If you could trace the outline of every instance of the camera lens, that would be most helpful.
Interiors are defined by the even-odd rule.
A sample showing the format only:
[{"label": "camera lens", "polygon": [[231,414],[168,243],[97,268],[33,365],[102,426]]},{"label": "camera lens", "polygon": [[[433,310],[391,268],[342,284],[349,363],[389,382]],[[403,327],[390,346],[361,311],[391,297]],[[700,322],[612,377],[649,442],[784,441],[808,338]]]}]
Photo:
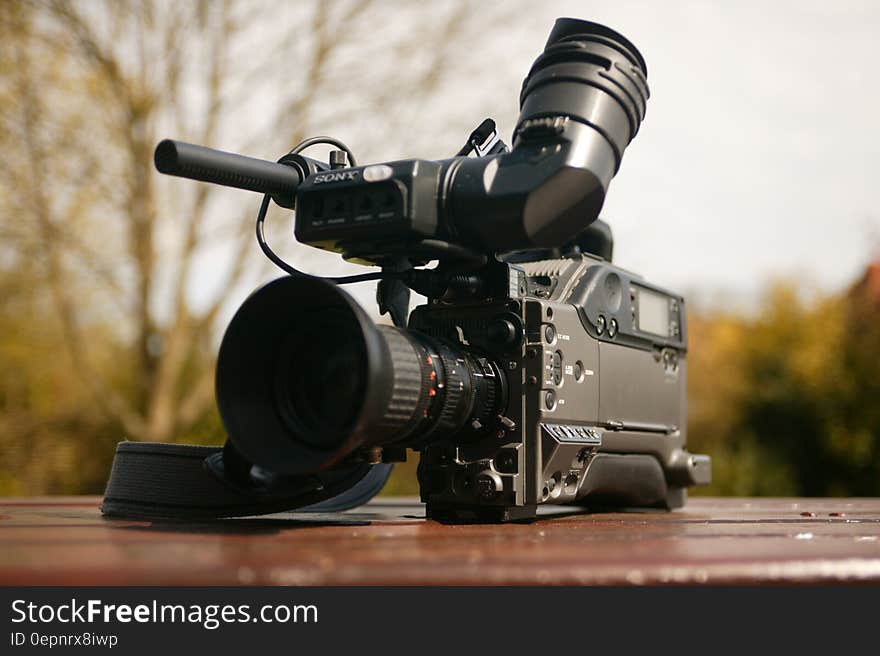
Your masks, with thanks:
[{"label": "camera lens", "polygon": [[226,430],[239,452],[249,461],[281,474],[304,474],[331,466],[361,447],[392,444],[417,448],[474,426],[489,426],[504,402],[504,379],[500,368],[489,359],[454,345],[387,326],[376,326],[354,299],[336,285],[318,279],[290,276],[273,281],[250,296],[237,311],[224,336],[218,359],[216,386],[218,407]]},{"label": "camera lens", "polygon": [[351,298],[326,281],[300,276],[289,276],[272,281],[249,296],[235,314],[224,335],[219,352],[216,373],[216,397],[221,418],[231,441],[247,460],[276,472],[291,474],[313,472],[336,462],[360,443],[371,438],[364,419],[383,412],[388,403],[393,375],[386,345],[363,310]]},{"label": "camera lens", "polygon": [[338,312],[330,312],[327,316],[310,323],[302,330],[291,333],[280,354],[276,383],[276,399],[281,419],[306,442],[320,448],[332,447],[333,435],[352,427],[361,405],[362,392],[366,383],[366,363],[352,327]]},{"label": "camera lens", "polygon": [[[491,425],[506,403],[506,384],[501,368],[490,359],[468,351],[460,346],[432,339],[422,335],[387,329],[386,337],[396,333],[395,339],[404,338],[410,343],[423,370],[423,379],[427,384],[422,388],[414,417],[417,421],[400,436],[409,447],[418,448],[432,441],[456,434],[464,442],[467,438],[464,433],[458,433],[466,425],[471,426],[477,433]],[[395,357],[395,367],[400,361]]]}]

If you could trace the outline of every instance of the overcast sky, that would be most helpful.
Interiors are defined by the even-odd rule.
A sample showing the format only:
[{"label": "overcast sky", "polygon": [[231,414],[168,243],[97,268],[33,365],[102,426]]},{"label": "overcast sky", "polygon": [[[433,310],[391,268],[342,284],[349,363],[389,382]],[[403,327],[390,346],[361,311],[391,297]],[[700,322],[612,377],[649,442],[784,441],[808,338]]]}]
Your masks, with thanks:
[{"label": "overcast sky", "polygon": [[[732,303],[741,308],[753,307],[760,291],[775,277],[798,277],[809,290],[838,291],[853,282],[871,259],[880,256],[880,201],[877,163],[880,158],[880,85],[877,80],[880,51],[880,2],[597,2],[544,0],[490,5],[508,16],[496,26],[492,15],[468,37],[474,47],[458,48],[448,59],[441,102],[421,111],[410,127],[401,130],[399,143],[388,143],[363,154],[363,162],[418,156],[430,158],[448,157],[482,116],[493,115],[507,140],[515,124],[521,80],[542,48],[556,16],[574,16],[604,23],[626,35],[640,50],[647,61],[651,97],[640,133],[627,150],[620,171],[612,183],[603,213],[616,234],[615,262],[704,303]],[[334,273],[347,269],[332,255],[313,258],[310,270]],[[366,131],[349,125],[349,134],[340,135],[360,153],[357,141]],[[363,31],[349,35],[366,43],[374,26],[366,19]],[[362,284],[355,294],[369,306],[371,290]],[[401,13],[400,23],[414,19]]]},{"label": "overcast sky", "polygon": [[880,2],[539,2],[521,30],[543,34],[555,16],[572,15],[602,22],[622,32],[640,49],[647,62],[651,97],[641,131],[626,152],[619,175],[613,181],[603,214],[615,229],[617,262],[652,279],[704,298],[718,292],[746,303],[771,277],[797,276],[822,289],[835,290],[849,284],[880,251],[880,86],[876,82],[880,51]]}]

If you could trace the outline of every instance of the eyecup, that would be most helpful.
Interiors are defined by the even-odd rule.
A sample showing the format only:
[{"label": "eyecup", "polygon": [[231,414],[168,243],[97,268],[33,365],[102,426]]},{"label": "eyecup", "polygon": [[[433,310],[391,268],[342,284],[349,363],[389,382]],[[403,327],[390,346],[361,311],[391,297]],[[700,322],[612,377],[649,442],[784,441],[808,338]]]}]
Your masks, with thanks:
[{"label": "eyecup", "polygon": [[618,50],[634,63],[640,67],[646,77],[648,73],[645,60],[637,48],[623,35],[604,25],[579,19],[565,17],[557,19],[545,45],[545,49],[562,41],[571,40],[575,37],[593,35],[603,37],[613,42]]}]

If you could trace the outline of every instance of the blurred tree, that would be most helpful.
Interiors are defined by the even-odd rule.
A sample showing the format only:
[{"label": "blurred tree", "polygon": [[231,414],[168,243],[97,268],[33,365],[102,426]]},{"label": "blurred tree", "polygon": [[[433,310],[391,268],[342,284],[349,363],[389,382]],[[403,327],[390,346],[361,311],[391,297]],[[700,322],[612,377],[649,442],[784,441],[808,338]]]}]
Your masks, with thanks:
[{"label": "blurred tree", "polygon": [[842,313],[838,315],[820,314],[814,318],[818,323],[840,318],[838,330],[843,334],[839,339],[840,349],[833,357],[828,370],[815,372],[818,379],[826,382],[828,405],[835,411],[826,417],[827,435],[827,450],[831,461],[835,466],[831,476],[824,474],[828,494],[880,495],[880,378],[877,374],[880,363],[880,259],[867,268],[864,277],[841,299]]},{"label": "blurred tree", "polygon": [[[352,123],[352,100],[369,126],[357,145],[377,147],[401,127],[375,118],[390,103],[408,108],[430,102],[444,76],[443,58],[474,36],[473,4],[459,0],[420,8],[360,0],[318,1],[292,5],[242,0],[179,2],[155,0],[78,2],[47,0],[0,3],[0,235],[4,380],[0,384],[0,447],[11,456],[0,467],[0,492],[99,491],[95,476],[54,484],[32,472],[53,443],[53,455],[75,470],[87,453],[101,449],[104,474],[112,451],[98,446],[98,434],[142,440],[221,439],[213,403],[213,355],[224,312],[254,283],[253,208],[237,194],[213,187],[161,180],[152,169],[152,149],[164,135],[274,157],[312,132],[329,132]],[[399,57],[409,57],[411,66],[397,67]]]},{"label": "blurred tree", "polygon": [[779,283],[771,289],[754,319],[723,314],[691,317],[689,363],[689,440],[693,449],[713,455],[713,485],[702,493],[764,495],[880,495],[880,385],[875,375],[880,357],[880,267],[873,266],[862,281],[844,295],[819,298],[808,303],[800,299],[794,286]]}]

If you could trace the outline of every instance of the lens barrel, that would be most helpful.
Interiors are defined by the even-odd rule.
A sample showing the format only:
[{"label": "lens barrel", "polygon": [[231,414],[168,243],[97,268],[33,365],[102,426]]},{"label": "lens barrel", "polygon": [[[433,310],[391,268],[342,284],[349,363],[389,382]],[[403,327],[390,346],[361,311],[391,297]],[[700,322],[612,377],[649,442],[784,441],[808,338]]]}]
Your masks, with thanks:
[{"label": "lens barrel", "polygon": [[592,127],[606,138],[614,151],[617,171],[626,147],[635,136],[644,117],[649,93],[645,60],[633,44],[620,34],[600,24],[571,18],[557,19],[541,55],[537,58],[523,83],[520,99],[521,112],[515,134],[520,135],[529,122],[546,117],[565,117]]},{"label": "lens barrel", "polygon": [[487,426],[503,401],[504,383],[500,369],[491,361],[455,346],[389,326],[376,326],[352,297],[332,283],[310,277],[290,276],[274,280],[251,295],[238,310],[224,335],[218,359],[216,383],[217,401],[223,423],[238,451],[253,463],[282,474],[306,474],[334,465],[361,447],[393,445],[416,447],[452,434],[476,421]]}]

